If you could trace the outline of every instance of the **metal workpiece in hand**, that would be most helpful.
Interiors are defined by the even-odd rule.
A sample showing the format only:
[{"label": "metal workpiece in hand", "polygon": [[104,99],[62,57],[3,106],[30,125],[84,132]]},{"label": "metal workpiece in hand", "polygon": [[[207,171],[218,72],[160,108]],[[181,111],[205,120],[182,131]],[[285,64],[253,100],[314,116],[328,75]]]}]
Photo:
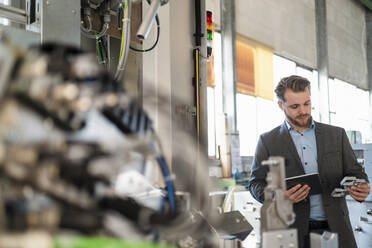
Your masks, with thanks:
[{"label": "metal workpiece in hand", "polygon": [[262,162],[262,166],[269,166],[269,171],[266,180],[268,184],[267,185],[264,192],[264,202],[261,209],[261,238],[262,248],[285,247],[298,247],[297,234],[297,229],[287,229],[295,220],[295,215],[293,211],[293,206],[291,201],[285,198],[284,192],[286,191],[284,157],[271,157],[267,160]]},{"label": "metal workpiece in hand", "polygon": [[343,197],[349,194],[347,188],[361,184],[367,183],[368,182],[364,179],[360,179],[352,176],[345,176],[340,183],[341,187],[342,188],[336,188],[332,191],[331,196],[334,197]]}]

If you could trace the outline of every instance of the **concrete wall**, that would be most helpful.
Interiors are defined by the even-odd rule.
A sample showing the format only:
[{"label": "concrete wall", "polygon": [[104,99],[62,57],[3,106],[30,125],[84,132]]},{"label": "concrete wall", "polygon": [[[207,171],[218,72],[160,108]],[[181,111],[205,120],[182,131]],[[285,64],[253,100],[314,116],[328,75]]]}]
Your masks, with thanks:
[{"label": "concrete wall", "polygon": [[368,80],[366,50],[366,32],[365,9],[358,1],[350,0],[336,0],[338,1],[327,0],[327,19],[329,68],[329,75],[351,83],[362,89],[368,89]]},{"label": "concrete wall", "polygon": [[[316,64],[315,14],[314,9],[315,4],[313,0],[281,0],[277,1],[265,0],[255,1],[257,0],[236,0],[236,31],[240,34],[260,42],[273,48],[276,54],[292,59],[301,64],[314,68]],[[214,21],[218,23],[217,28],[219,27],[219,0],[207,0],[207,9],[211,9],[215,15]]]},{"label": "concrete wall", "polygon": [[[315,69],[317,68],[316,55],[315,12],[315,0],[281,0],[277,1],[267,0],[236,0],[236,29],[238,33],[260,42],[273,48],[275,54],[288,58],[298,63]],[[351,83],[361,88],[368,89],[367,72],[366,51],[365,10],[358,1],[352,0],[327,0],[328,24],[327,22],[328,35],[329,75]],[[214,14],[214,19],[218,30],[220,23],[220,16],[219,0],[207,0],[207,9],[212,10]]]}]

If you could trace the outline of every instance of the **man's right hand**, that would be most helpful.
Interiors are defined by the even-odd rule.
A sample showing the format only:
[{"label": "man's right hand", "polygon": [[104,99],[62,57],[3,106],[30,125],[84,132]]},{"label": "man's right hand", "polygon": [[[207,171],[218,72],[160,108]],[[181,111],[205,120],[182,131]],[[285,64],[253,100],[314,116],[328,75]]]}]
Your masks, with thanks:
[{"label": "man's right hand", "polygon": [[302,185],[300,184],[296,184],[298,185],[294,186],[286,191],[284,193],[285,197],[295,203],[297,203],[303,200],[308,196],[310,189],[311,188],[307,185],[300,186]]}]

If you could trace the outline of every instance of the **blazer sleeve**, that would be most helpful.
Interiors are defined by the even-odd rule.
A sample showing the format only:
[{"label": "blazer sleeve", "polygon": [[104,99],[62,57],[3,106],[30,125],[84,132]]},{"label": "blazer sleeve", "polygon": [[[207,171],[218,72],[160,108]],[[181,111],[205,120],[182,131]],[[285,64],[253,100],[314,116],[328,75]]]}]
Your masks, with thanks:
[{"label": "blazer sleeve", "polygon": [[261,162],[265,160],[269,157],[269,152],[267,148],[264,143],[264,141],[262,135],[261,135],[258,141],[258,143],[256,149],[254,158],[252,163],[250,179],[248,187],[250,192],[254,198],[258,201],[262,203],[264,200],[264,190],[267,184],[266,180],[266,176],[268,172],[268,168],[261,165]]},{"label": "blazer sleeve", "polygon": [[354,176],[358,178],[362,178],[368,181],[368,177],[366,173],[364,171],[363,167],[359,165],[356,158],[344,129],[342,129],[342,152],[343,170],[344,168],[343,174],[346,176]]}]

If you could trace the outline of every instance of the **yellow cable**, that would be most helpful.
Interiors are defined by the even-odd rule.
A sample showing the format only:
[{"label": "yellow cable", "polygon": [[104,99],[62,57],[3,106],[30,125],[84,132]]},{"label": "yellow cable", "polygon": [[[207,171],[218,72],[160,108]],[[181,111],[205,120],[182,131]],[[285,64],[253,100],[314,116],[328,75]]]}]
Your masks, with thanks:
[{"label": "yellow cable", "polygon": [[122,32],[121,43],[120,52],[119,61],[121,61],[122,53],[124,44],[125,22],[125,17],[127,16],[125,16],[127,5],[127,1],[129,0],[125,0],[124,5],[123,17],[122,22],[123,20],[122,28]]}]

